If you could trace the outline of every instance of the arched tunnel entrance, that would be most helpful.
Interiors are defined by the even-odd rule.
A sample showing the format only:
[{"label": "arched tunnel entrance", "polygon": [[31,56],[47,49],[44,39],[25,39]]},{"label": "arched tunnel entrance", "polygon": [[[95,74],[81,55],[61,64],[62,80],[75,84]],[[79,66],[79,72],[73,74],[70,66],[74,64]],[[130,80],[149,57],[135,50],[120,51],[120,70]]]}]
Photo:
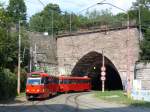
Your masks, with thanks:
[{"label": "arched tunnel entrance", "polygon": [[[87,76],[91,78],[92,80],[92,89],[95,90],[101,90],[101,83],[102,83],[100,79],[101,75],[102,59],[102,54],[95,52],[91,52],[87,54],[80,59],[75,66],[72,71],[72,76]],[[122,90],[123,88],[121,79],[119,74],[116,68],[112,62],[106,57],[104,58],[105,60],[106,73],[105,88],[107,90]]]}]

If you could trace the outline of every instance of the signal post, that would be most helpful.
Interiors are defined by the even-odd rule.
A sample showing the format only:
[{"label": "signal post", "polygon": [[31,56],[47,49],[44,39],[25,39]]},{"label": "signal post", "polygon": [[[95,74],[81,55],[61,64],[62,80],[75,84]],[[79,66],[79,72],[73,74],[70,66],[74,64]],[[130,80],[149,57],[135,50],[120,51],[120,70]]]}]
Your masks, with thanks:
[{"label": "signal post", "polygon": [[104,64],[105,63],[104,56],[104,51],[102,49],[102,61],[101,74],[102,88],[102,92],[106,91],[105,90],[105,86],[106,74],[106,68]]}]

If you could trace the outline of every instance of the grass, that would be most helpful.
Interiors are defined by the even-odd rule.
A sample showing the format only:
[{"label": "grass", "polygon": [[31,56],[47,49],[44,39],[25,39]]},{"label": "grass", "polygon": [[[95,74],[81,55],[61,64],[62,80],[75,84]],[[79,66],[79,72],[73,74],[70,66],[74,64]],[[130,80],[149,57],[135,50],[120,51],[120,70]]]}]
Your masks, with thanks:
[{"label": "grass", "polygon": [[133,100],[133,99],[126,97],[128,96],[124,94],[123,91],[106,91],[102,93],[101,91],[97,91],[96,93],[95,91],[95,97],[96,97],[103,100],[111,102],[119,103],[133,106],[137,106],[148,107],[150,108],[150,102],[141,101],[137,100]]},{"label": "grass", "polygon": [[26,95],[25,92],[21,92],[20,95],[15,96],[17,97],[24,97]]}]

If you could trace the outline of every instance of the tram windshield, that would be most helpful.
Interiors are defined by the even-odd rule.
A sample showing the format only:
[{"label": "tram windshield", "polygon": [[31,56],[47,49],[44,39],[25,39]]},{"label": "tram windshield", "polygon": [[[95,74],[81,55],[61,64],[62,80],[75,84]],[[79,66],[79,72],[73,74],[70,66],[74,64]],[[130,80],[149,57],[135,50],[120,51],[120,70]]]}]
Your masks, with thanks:
[{"label": "tram windshield", "polygon": [[28,78],[27,80],[27,84],[37,85],[41,84],[41,78]]}]

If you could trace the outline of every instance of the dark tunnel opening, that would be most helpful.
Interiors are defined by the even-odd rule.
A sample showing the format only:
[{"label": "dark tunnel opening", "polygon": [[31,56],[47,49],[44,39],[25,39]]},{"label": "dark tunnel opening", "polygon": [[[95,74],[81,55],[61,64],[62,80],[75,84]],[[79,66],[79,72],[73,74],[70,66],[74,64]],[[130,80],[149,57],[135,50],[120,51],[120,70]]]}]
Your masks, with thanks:
[{"label": "dark tunnel opening", "polygon": [[[102,88],[101,74],[102,60],[102,55],[99,53],[95,52],[91,52],[89,53],[80,59],[72,71],[72,76],[87,76],[91,78],[92,88],[94,90],[101,90]],[[105,58],[106,75],[105,86],[105,90],[122,90],[123,88],[121,79],[119,74],[113,63],[106,57]]]}]

